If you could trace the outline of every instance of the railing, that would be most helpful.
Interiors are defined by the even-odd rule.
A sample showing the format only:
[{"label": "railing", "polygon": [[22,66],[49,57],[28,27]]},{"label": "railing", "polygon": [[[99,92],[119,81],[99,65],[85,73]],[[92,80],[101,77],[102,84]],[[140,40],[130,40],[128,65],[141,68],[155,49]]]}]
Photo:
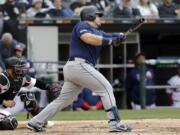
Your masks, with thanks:
[{"label": "railing", "polygon": [[[39,23],[44,24],[42,23],[47,24],[51,23],[54,24],[67,24],[76,23],[81,19],[78,17],[72,17],[70,18],[19,18],[18,20],[20,24],[28,24]],[[114,24],[118,23],[125,24],[138,23],[136,22],[140,19],[136,18],[103,18],[102,21],[103,24]],[[155,23],[163,23],[167,24],[174,23],[178,23],[179,25],[180,21],[180,18],[146,18],[146,23],[150,24]]]},{"label": "railing", "polygon": [[[50,69],[48,68],[49,66],[51,70],[52,68],[50,67],[55,66],[56,66],[56,68],[60,69],[64,68],[62,67],[67,63],[64,61],[59,61],[55,62],[49,61],[33,61],[33,63],[37,66],[38,65],[45,64],[46,68],[46,69]],[[134,67],[134,64],[98,64],[94,67],[99,68],[122,68],[127,67],[125,68],[130,68]]]},{"label": "railing", "polygon": [[148,65],[158,66],[156,65],[166,65],[166,67],[170,66],[171,67],[172,65],[176,65],[180,64],[180,59],[165,59],[161,60],[157,59],[149,59],[151,60],[146,60],[144,64],[143,62],[141,65],[140,82],[140,97],[141,105],[142,109],[146,109],[146,90],[154,89],[159,90],[164,90],[169,88],[169,89],[173,88],[171,89],[176,88],[180,88],[180,85],[173,86],[167,85],[150,85],[146,86],[145,83],[145,67],[146,63]]}]

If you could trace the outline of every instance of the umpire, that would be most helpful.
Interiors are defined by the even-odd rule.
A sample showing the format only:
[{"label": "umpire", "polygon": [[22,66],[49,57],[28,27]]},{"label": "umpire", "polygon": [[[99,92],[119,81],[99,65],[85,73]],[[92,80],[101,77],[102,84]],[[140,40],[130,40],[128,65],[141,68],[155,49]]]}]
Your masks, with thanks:
[{"label": "umpire", "polygon": [[65,107],[71,104],[77,97],[80,92],[81,92],[82,88],[88,88],[94,91],[98,95],[100,96],[107,114],[109,120],[108,124],[111,132],[127,132],[132,131],[130,127],[122,123],[119,114],[113,92],[113,88],[106,78],[98,71],[94,67],[100,55],[102,48],[111,45],[115,46],[118,45],[125,40],[124,34],[120,33],[115,33],[109,34],[97,29],[101,26],[101,18],[103,15],[103,13],[97,10],[96,6],[86,6],[81,12],[80,16],[81,20],[74,28],[72,32],[72,37],[70,45],[70,54],[69,60],[64,67],[63,71],[65,80],[60,96],[52,102],[40,113],[30,120],[27,125],[27,128],[36,132],[41,132],[45,130],[42,126],[45,121],[53,116]]}]

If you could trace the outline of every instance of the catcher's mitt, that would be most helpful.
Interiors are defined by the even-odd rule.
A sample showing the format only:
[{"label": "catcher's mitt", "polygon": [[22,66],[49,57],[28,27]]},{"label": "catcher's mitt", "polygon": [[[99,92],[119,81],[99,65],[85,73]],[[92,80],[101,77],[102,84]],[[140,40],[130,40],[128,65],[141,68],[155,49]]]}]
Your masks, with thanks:
[{"label": "catcher's mitt", "polygon": [[60,94],[62,87],[62,83],[58,82],[53,82],[53,83],[49,85],[49,91],[47,93],[48,101],[50,102],[57,98]]}]

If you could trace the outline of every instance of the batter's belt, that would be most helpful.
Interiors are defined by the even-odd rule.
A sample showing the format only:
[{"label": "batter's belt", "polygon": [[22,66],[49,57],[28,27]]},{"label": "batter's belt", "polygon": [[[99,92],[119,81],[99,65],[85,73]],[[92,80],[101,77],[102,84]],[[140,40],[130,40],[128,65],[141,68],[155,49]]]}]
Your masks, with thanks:
[{"label": "batter's belt", "polygon": [[69,61],[75,61],[84,62],[89,64],[93,66],[94,65],[87,60],[79,57],[71,57],[70,56]]}]

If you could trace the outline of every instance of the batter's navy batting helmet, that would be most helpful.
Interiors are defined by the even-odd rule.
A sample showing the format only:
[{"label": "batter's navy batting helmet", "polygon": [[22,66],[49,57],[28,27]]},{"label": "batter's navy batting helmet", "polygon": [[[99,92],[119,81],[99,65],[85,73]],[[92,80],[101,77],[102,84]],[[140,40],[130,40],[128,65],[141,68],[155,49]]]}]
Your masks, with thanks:
[{"label": "batter's navy batting helmet", "polygon": [[93,6],[86,6],[88,7],[84,7],[80,14],[80,17],[82,21],[86,21],[84,20],[90,21],[94,21],[96,19],[96,15],[99,15],[101,18],[103,16],[103,12],[98,10],[97,7]]}]

